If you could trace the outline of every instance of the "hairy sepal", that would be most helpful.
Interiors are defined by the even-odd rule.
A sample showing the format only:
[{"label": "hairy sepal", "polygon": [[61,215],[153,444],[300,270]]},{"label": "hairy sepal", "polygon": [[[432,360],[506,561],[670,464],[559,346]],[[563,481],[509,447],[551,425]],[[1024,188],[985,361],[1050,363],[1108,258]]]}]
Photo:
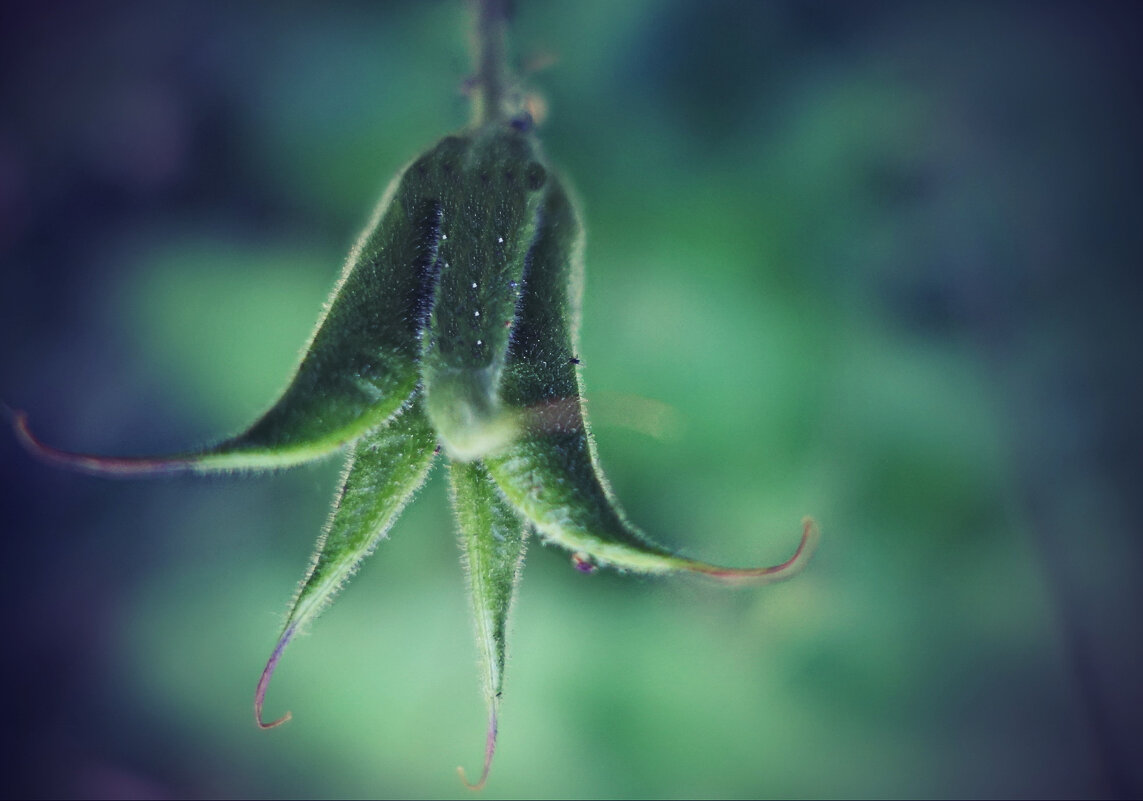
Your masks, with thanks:
[{"label": "hairy sepal", "polygon": [[474,787],[482,786],[487,777],[494,751],[498,726],[499,708],[506,658],[508,618],[519,581],[525,551],[526,529],[522,521],[502,496],[480,462],[453,462],[449,465],[452,501],[459,529],[463,564],[470,589],[481,675],[488,709],[489,722],[482,775]]},{"label": "hairy sepal", "polygon": [[262,722],[262,701],[277,663],[292,637],[316,618],[382,539],[386,538],[397,517],[428,475],[434,456],[435,438],[418,398],[386,426],[369,434],[357,442],[347,463],[341,488],[309,569],[292,602],[283,630],[259,682],[255,704],[256,717],[260,726],[267,728],[285,721],[289,714],[270,724]]},{"label": "hairy sepal", "polygon": [[501,396],[506,404],[521,411],[524,433],[506,448],[485,458],[488,471],[510,502],[533,524],[542,538],[570,550],[583,570],[599,564],[646,574],[693,572],[731,583],[774,581],[794,574],[812,553],[817,537],[813,521],[804,521],[801,541],[793,558],[777,566],[753,568],[727,568],[687,558],[654,542],[628,521],[614,498],[601,469],[583,407],[576,348],[582,278],[582,233],[571,197],[553,180],[540,213],[541,222],[531,254],[527,289],[521,301],[504,374]]},{"label": "hairy sepal", "polygon": [[386,422],[411,397],[419,381],[420,333],[440,237],[440,208],[420,174],[408,170],[391,183],[367,227],[351,251],[296,370],[279,400],[245,432],[201,450],[164,456],[112,457],[75,453],[48,446],[31,433],[25,414],[14,414],[17,436],[30,451],[47,461],[91,474],[128,477],[170,473],[273,469],[293,466],[329,455]]}]

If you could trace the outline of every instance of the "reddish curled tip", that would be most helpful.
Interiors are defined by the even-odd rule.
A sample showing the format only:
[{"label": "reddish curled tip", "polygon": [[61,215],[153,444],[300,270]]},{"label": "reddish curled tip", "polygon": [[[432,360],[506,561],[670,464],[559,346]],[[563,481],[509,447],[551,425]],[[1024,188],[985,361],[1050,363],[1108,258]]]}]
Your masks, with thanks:
[{"label": "reddish curled tip", "polygon": [[263,719],[263,705],[266,692],[278,662],[295,631],[295,626],[290,626],[283,633],[279,640],[260,677],[256,690],[254,706],[256,724],[263,730],[274,728],[290,720],[292,716],[289,711],[276,720],[266,723]]},{"label": "reddish curled tip", "polygon": [[755,568],[728,568],[698,563],[692,569],[700,573],[728,583],[766,583],[784,580],[795,575],[802,570],[816,548],[820,535],[816,524],[812,518],[806,517],[803,521],[803,530],[801,540],[795,553],[786,561],[774,566]]},{"label": "reddish curled tip", "polygon": [[190,469],[192,465],[191,461],[181,458],[118,458],[76,453],[61,450],[45,444],[31,432],[26,412],[12,410],[14,432],[23,446],[34,455],[48,463],[95,475],[115,477],[128,477],[178,472]]},{"label": "reddish curled tip", "polygon": [[474,791],[478,791],[482,789],[486,782],[495,750],[498,727],[497,720],[497,714],[494,709],[490,714],[489,728],[486,740],[486,749],[482,772],[478,781],[474,784],[469,782],[463,767],[458,766],[457,771],[460,778],[467,788]]}]

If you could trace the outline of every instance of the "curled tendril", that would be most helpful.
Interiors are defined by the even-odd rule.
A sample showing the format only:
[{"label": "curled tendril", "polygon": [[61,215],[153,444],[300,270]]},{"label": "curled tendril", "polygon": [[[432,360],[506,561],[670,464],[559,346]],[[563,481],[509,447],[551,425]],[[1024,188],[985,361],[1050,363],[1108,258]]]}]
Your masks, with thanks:
[{"label": "curled tendril", "polygon": [[289,721],[292,717],[292,713],[288,711],[275,720],[266,723],[263,718],[263,707],[265,695],[278,663],[286,647],[296,630],[296,626],[289,626],[281,636],[259,679],[255,693],[254,706],[255,720],[259,728],[266,730],[275,728]]},{"label": "curled tendril", "polygon": [[498,731],[498,723],[497,716],[494,711],[490,716],[486,742],[484,760],[481,774],[477,782],[473,783],[469,781],[463,766],[458,766],[457,771],[461,780],[470,790],[478,791],[483,788],[487,780],[490,770],[495,750]]}]

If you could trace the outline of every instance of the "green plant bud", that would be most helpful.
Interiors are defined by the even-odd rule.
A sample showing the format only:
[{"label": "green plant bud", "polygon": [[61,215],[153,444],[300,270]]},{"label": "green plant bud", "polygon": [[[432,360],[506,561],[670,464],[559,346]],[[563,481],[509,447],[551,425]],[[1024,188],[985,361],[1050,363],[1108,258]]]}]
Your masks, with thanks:
[{"label": "green plant bud", "polygon": [[806,563],[818,536],[812,520],[804,520],[800,546],[789,560],[774,567],[728,568],[685,558],[657,544],[629,523],[614,499],[601,470],[581,398],[576,350],[583,279],[583,234],[573,202],[557,177],[544,163],[531,127],[497,117],[437,143],[395,179],[351,254],[294,377],[278,402],[245,433],[203,450],[166,457],[112,458],[70,453],[47,446],[33,436],[22,413],[14,416],[18,436],[39,457],[85,471],[115,476],[283,467],[321,457],[349,444],[352,448],[334,509],[255,691],[257,724],[267,729],[289,718],[263,723],[262,705],[272,675],[291,638],[315,618],[389,530],[430,469],[435,451],[443,449],[451,459],[450,480],[464,566],[469,582],[489,718],[481,786],[487,777],[495,746],[506,653],[507,620],[519,579],[527,530],[534,528],[544,540],[570,550],[575,567],[586,574],[601,566],[652,574],[691,572],[730,582],[764,582],[790,577]]}]

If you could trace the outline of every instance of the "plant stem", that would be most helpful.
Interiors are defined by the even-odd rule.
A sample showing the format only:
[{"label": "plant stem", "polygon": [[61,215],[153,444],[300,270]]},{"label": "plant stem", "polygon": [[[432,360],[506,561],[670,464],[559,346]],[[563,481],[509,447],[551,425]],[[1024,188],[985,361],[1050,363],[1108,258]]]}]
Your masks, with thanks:
[{"label": "plant stem", "polygon": [[475,63],[476,71],[475,75],[473,120],[475,125],[485,125],[507,117],[506,98],[506,85],[508,80],[506,35],[510,4],[509,0],[476,0],[476,22],[474,34]]}]

